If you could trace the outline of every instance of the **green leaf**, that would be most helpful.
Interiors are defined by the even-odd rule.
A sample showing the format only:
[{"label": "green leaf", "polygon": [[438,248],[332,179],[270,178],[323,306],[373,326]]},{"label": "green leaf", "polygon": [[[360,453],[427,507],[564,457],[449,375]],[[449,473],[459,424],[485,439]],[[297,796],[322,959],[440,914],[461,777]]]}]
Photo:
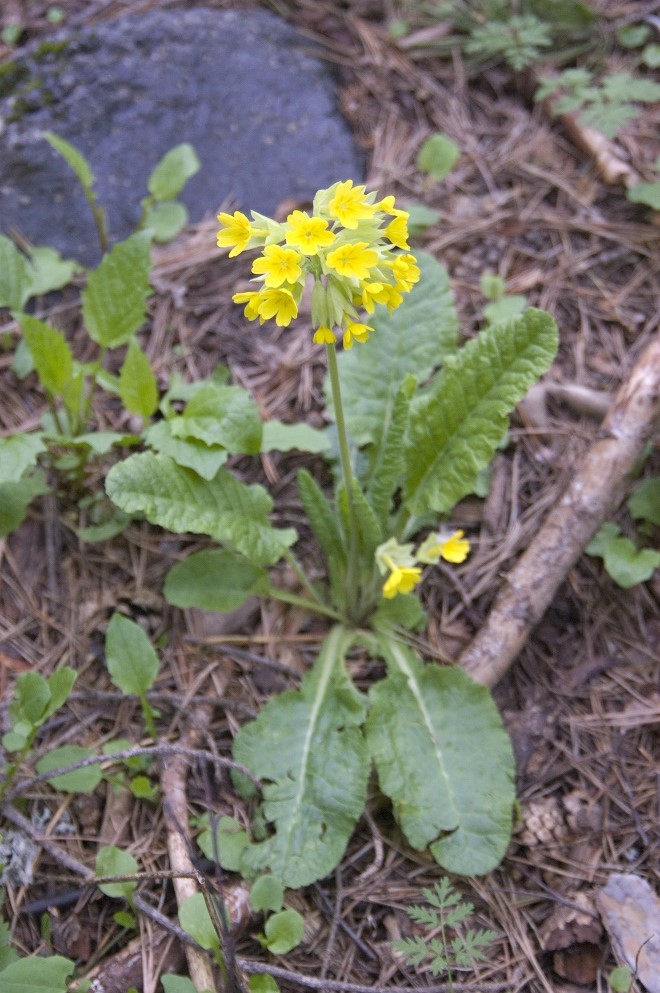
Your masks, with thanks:
[{"label": "green leaf", "polygon": [[49,493],[50,489],[42,472],[35,472],[15,482],[0,482],[0,537],[11,533],[17,529],[24,519],[30,504],[35,497]]},{"label": "green leaf", "polygon": [[198,993],[197,989],[189,977],[180,976],[172,974],[164,974],[159,977],[165,993]]},{"label": "green leaf", "polygon": [[145,209],[142,227],[151,231],[154,240],[158,243],[165,243],[175,238],[186,225],[188,218],[187,208],[179,202],[167,201],[165,202],[158,202],[149,206]]},{"label": "green leaf", "polygon": [[172,974],[164,974],[159,977],[165,993],[198,993],[195,986],[189,977],[180,976]]},{"label": "green leaf", "polygon": [[616,34],[617,41],[623,48],[632,49],[642,47],[650,35],[650,27],[646,24],[628,24],[617,29]]},{"label": "green leaf", "polygon": [[410,631],[422,632],[428,620],[426,612],[415,594],[397,596],[391,599],[381,597],[373,617],[373,626],[382,629],[403,628]]},{"label": "green leaf", "polygon": [[424,381],[457,347],[458,323],[447,272],[429,255],[420,251],[416,255],[421,272],[420,280],[390,316],[384,307],[378,307],[371,322],[376,333],[365,346],[342,352],[338,359],[345,415],[355,442],[359,445],[375,444],[377,449],[381,440],[389,431],[397,395],[406,377],[412,375],[418,381]]},{"label": "green leaf", "polygon": [[484,272],[481,277],[480,282],[480,290],[483,295],[490,300],[494,301],[499,300],[505,295],[506,285],[504,279],[500,276],[490,272]]},{"label": "green leaf", "polygon": [[135,694],[141,697],[152,687],[158,673],[159,664],[157,655],[146,634],[138,624],[118,613],[114,613],[108,626],[105,643],[105,651],[109,674],[113,684],[126,694]]},{"label": "green leaf", "polygon": [[420,172],[430,175],[434,180],[439,181],[446,177],[452,170],[460,157],[460,149],[452,140],[440,133],[435,133],[425,140],[419,150],[417,157],[417,167]]},{"label": "green leaf", "polygon": [[630,993],[633,986],[634,976],[629,967],[625,966],[619,966],[612,970],[608,978],[611,993]]},{"label": "green leaf", "polygon": [[414,203],[406,206],[409,214],[408,223],[408,229],[411,235],[416,235],[422,233],[429,227],[435,224],[439,221],[441,216],[440,212],[425,205],[420,203]]},{"label": "green leaf", "polygon": [[446,514],[464,496],[474,490],[480,471],[490,462],[507,428],[509,415],[531,386],[550,366],[556,354],[558,339],[557,327],[552,318],[544,312],[530,308],[518,319],[510,323],[493,325],[463,347],[457,356],[449,361],[433,383],[430,393],[413,406],[406,456],[408,470],[405,491],[406,503],[411,512],[418,515],[430,510]]},{"label": "green leaf", "polygon": [[494,301],[484,307],[483,310],[484,317],[489,324],[509,321],[518,317],[522,314],[527,304],[527,298],[522,295],[510,295]]},{"label": "green leaf", "polygon": [[342,589],[345,579],[347,564],[346,550],[341,532],[333,510],[320,487],[310,473],[303,469],[297,474],[297,482],[302,504],[309,522],[325,558],[332,590],[338,592]]},{"label": "green leaf", "polygon": [[369,770],[367,751],[359,726],[364,718],[364,702],[353,686],[346,672],[344,660],[355,634],[337,626],[329,632],[313,669],[303,679],[300,691],[290,691],[270,700],[257,719],[241,728],[234,742],[234,757],[264,782],[262,812],[274,828],[274,834],[245,850],[241,870],[259,871],[270,870],[286,887],[299,888],[327,875],[339,863],[364,804]]},{"label": "green leaf", "polygon": [[637,486],[627,502],[627,506],[633,518],[645,520],[652,524],[660,526],[660,476],[646,479]]},{"label": "green leaf", "polygon": [[148,180],[147,186],[150,193],[156,200],[171,200],[178,196],[188,180],[200,170],[200,162],[193,146],[188,143],[181,143],[167,152],[153,170]]},{"label": "green leaf", "polygon": [[[226,816],[221,816],[215,825],[216,844],[214,845],[210,826],[206,828],[197,838],[197,843],[207,858],[213,861],[217,858],[221,867],[227,871],[238,872],[240,868],[241,857],[244,850],[250,843],[247,833],[236,819]],[[208,815],[205,816],[208,824]]]},{"label": "green leaf", "polygon": [[32,727],[38,726],[48,717],[47,710],[48,704],[51,698],[51,692],[47,682],[41,674],[36,672],[20,673],[16,680],[14,695],[10,708],[10,714],[15,724],[23,720],[27,722]]},{"label": "green leaf", "polygon": [[268,592],[269,584],[266,571],[253,565],[241,556],[226,550],[208,550],[192,554],[171,568],[165,579],[164,594],[167,601],[174,606],[185,608],[193,606],[209,611],[230,611],[240,607],[251,595]]},{"label": "green leaf", "polygon": [[38,456],[47,450],[41,431],[29,434],[19,433],[0,439],[0,482],[18,482],[23,476],[26,469],[36,466]]},{"label": "green leaf", "polygon": [[655,69],[660,67],[660,44],[652,43],[645,46],[642,53],[642,62],[650,69]]},{"label": "green leaf", "polygon": [[126,409],[131,413],[143,418],[149,418],[155,411],[158,405],[158,389],[155,377],[148,359],[135,339],[131,337],[129,341],[126,356],[120,372],[119,381],[119,395]]},{"label": "green leaf", "polygon": [[289,424],[274,419],[264,422],[261,445],[261,451],[265,452],[276,451],[285,452],[295,449],[299,451],[316,454],[325,451],[331,446],[326,433],[305,423]]},{"label": "green leaf", "polygon": [[147,453],[132,456],[112,468],[106,479],[106,490],[112,501],[129,514],[142,513],[151,522],[177,533],[189,532],[206,534],[233,547],[256,565],[272,565],[298,537],[293,529],[275,529],[269,524],[267,516],[272,508],[272,499],[261,485],[244,485],[222,467],[213,480],[205,481],[187,468],[178,466],[168,456]]},{"label": "green leaf", "polygon": [[127,342],[138,330],[145,321],[147,300],[151,292],[149,284],[150,263],[150,235],[146,232],[140,232],[119,243],[105,256],[96,270],[89,275],[87,286],[82,295],[84,322],[90,337],[102,347],[114,348]]},{"label": "green leaf", "polygon": [[31,280],[29,262],[12,241],[0,233],[0,306],[12,310],[21,311],[31,294],[30,289]]},{"label": "green leaf", "polygon": [[36,371],[42,385],[46,391],[55,396],[60,396],[73,375],[73,355],[63,333],[33,317],[23,313],[16,316],[31,353]]},{"label": "green leaf", "polygon": [[660,210],[660,181],[654,182],[641,182],[628,189],[626,195],[629,201],[636,203],[641,203],[651,207],[656,210]]},{"label": "green leaf", "polygon": [[60,956],[41,957],[37,956],[29,956],[13,962],[0,972],[0,983],[3,993],[67,993],[68,987],[68,978],[73,974],[75,966],[72,961]]},{"label": "green leaf", "polygon": [[76,148],[64,139],[52,132],[46,131],[42,135],[48,142],[68,164],[73,171],[81,185],[86,191],[90,191],[94,183],[94,176],[87,160]]},{"label": "green leaf", "polygon": [[270,975],[266,973],[256,974],[249,977],[248,984],[249,993],[280,993],[280,988],[274,978]]},{"label": "green leaf", "polygon": [[366,726],[367,745],[376,764],[380,788],[393,802],[394,814],[412,847],[421,850],[429,845],[436,860],[448,871],[466,875],[481,875],[496,867],[503,858],[510,839],[514,798],[514,762],[511,744],[489,692],[460,669],[422,664],[408,647],[389,640],[380,645],[388,664],[388,678],[374,685],[369,693],[372,706]]},{"label": "green leaf", "polygon": [[210,950],[219,951],[219,939],[210,916],[202,893],[195,893],[180,904],[178,912],[179,921],[182,928],[196,940],[201,947]]},{"label": "green leaf", "polygon": [[221,466],[226,463],[229,453],[225,447],[218,445],[209,445],[194,438],[184,439],[173,437],[171,427],[172,423],[178,419],[174,417],[169,420],[159,421],[149,427],[145,433],[145,440],[148,446],[159,452],[172,458],[178,465],[190,468],[205,480],[212,480]]},{"label": "green leaf", "polygon": [[123,433],[108,431],[95,431],[79,435],[74,439],[69,440],[71,444],[82,445],[87,445],[95,455],[106,455],[116,445],[126,445],[133,444],[138,440],[136,436]]},{"label": "green leaf", "polygon": [[267,874],[260,877],[253,883],[250,893],[250,901],[252,908],[255,912],[271,911],[276,912],[280,911],[282,907],[284,896],[284,889],[281,883],[277,878],[270,874]]},{"label": "green leaf", "polygon": [[409,377],[403,383],[394,400],[389,428],[383,436],[380,446],[374,453],[366,492],[367,498],[382,529],[387,532],[389,518],[395,493],[402,480],[405,468],[404,451],[404,443],[409,421],[411,399],[416,383],[413,377]]},{"label": "green leaf", "polygon": [[56,250],[47,246],[38,246],[30,249],[30,260],[31,264],[29,268],[30,286],[30,296],[39,296],[62,288],[70,283],[74,275],[80,268],[76,262],[69,260],[63,260]]},{"label": "green leaf", "polygon": [[48,678],[46,682],[49,694],[49,700],[45,712],[45,717],[49,717],[59,709],[67,700],[74,684],[77,678],[77,673],[71,666],[62,666],[54,671]]},{"label": "green leaf", "polygon": [[[91,765],[86,767],[66,773],[49,777],[48,782],[54,789],[69,793],[90,793],[94,791],[102,779],[102,773],[99,765]],[[36,764],[36,769],[39,774],[49,772],[72,764],[95,754],[95,750],[75,745],[65,745],[52,750],[42,757]]]},{"label": "green leaf", "polygon": [[[113,846],[104,846],[99,849],[96,857],[95,872],[97,877],[134,875],[138,870],[138,863],[130,853]],[[98,884],[100,890],[107,896],[114,898],[130,899],[133,892],[137,886],[137,882],[133,880],[126,880],[118,882]]]},{"label": "green leaf", "polygon": [[613,580],[621,587],[627,589],[650,579],[654,572],[660,565],[660,552],[647,548],[638,550],[628,538],[618,536],[618,527],[608,522],[600,530],[593,540],[585,548],[586,553],[603,557],[605,569]]},{"label": "green leaf", "polygon": [[298,911],[289,908],[272,915],[266,922],[265,926],[266,946],[271,954],[278,955],[286,954],[302,942],[304,935],[304,919]]},{"label": "green leaf", "polygon": [[170,421],[170,427],[174,438],[194,438],[210,445],[221,445],[231,453],[256,454],[261,450],[262,424],[257,406],[247,392],[240,387],[220,385],[209,382],[196,391],[186,405],[183,415]]}]

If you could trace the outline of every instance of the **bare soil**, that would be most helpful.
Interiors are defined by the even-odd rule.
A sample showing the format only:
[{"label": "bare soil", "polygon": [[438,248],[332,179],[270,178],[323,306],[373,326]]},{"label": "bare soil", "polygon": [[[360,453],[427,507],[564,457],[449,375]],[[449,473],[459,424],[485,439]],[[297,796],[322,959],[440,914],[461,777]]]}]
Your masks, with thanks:
[{"label": "bare soil", "polygon": [[[474,74],[457,47],[440,59],[429,47],[393,43],[385,29],[397,6],[388,0],[276,0],[267,6],[293,21],[338,67],[342,108],[368,157],[368,186],[440,212],[441,219],[415,241],[448,268],[461,318],[462,334],[470,338],[481,324],[483,301],[478,281],[485,270],[500,273],[510,293],[524,294],[556,318],[561,334],[560,354],[547,379],[548,384],[585,390],[601,412],[583,406],[578,389],[567,389],[560,400],[550,387],[539,407],[521,405],[506,449],[495,459],[491,492],[485,500],[467,499],[456,508],[453,523],[469,532],[475,551],[460,568],[438,570],[424,582],[423,595],[431,622],[422,649],[440,664],[455,661],[484,622],[500,584],[557,503],[598,433],[600,415],[658,329],[658,223],[647,209],[626,200],[624,187],[575,142],[575,135],[530,99],[529,79],[492,64]],[[630,590],[619,589],[603,570],[601,560],[582,555],[494,695],[515,744],[520,817],[503,865],[487,877],[453,880],[475,907],[475,926],[490,927],[499,933],[485,963],[456,976],[455,989],[486,992],[585,993],[607,989],[606,977],[618,962],[594,896],[614,873],[635,873],[658,889],[659,577]],[[161,741],[198,746],[228,758],[233,734],[274,692],[297,684],[324,632],[296,610],[263,604],[228,620],[171,608],[162,597],[163,576],[176,560],[204,543],[133,522],[120,538],[83,546],[73,530],[85,521],[72,493],[42,499],[16,534],[0,542],[0,697],[3,722],[17,674],[70,664],[80,673],[70,704],[52,720],[36,744],[39,755],[62,743],[97,745],[114,738],[143,734],[139,708],[112,691],[103,660],[105,626],[117,609],[140,622],[161,649],[156,702],[161,712]],[[112,919],[120,904],[84,883],[79,867],[92,871],[98,844],[115,844],[132,852],[149,877],[139,888],[142,901],[176,922],[176,905],[171,883],[156,874],[169,868],[167,807],[179,809],[162,762],[159,801],[146,803],[104,784],[89,796],[56,794],[43,781],[25,789],[16,810],[39,842],[30,886],[6,886],[4,913],[23,954],[55,952],[92,969],[105,993],[157,989],[162,966],[184,973],[183,945],[171,929],[139,914],[139,939],[130,940]],[[428,856],[406,845],[376,790],[335,876],[289,897],[304,914],[308,929],[302,946],[274,961],[254,939],[262,923],[245,915],[231,934],[240,961],[276,965],[282,989],[447,989],[446,978],[409,968],[391,951],[391,938],[412,933],[405,911],[443,873]],[[251,389],[265,416],[324,423],[322,355],[302,321],[295,330],[254,329],[231,302],[231,293],[250,274],[215,248],[213,212],[174,244],[156,251],[156,291],[142,342],[164,384],[174,369],[192,379],[208,375],[219,361],[228,365],[237,382]],[[3,434],[35,429],[46,405],[33,379],[20,383],[10,369],[16,328],[6,315],[3,326],[13,347],[0,355],[0,431]],[[247,817],[226,770],[190,760],[179,772],[186,810]],[[648,107],[607,146],[608,155],[645,179],[659,153],[657,108]],[[277,501],[279,522],[300,524],[294,474],[301,464],[312,464],[300,455],[264,456],[257,466],[238,463],[244,475],[267,482]],[[416,168],[416,150],[435,130],[452,137],[463,150],[458,166],[440,185],[425,178]],[[166,2],[60,2],[69,23],[93,23],[129,11],[186,5]],[[48,3],[5,3],[3,23],[20,20],[25,42],[54,30],[46,18]],[[651,12],[652,3],[597,2],[606,32]],[[47,313],[76,340],[81,323],[73,289]],[[99,416],[104,427],[131,427],[110,400]],[[657,449],[639,470],[648,477],[660,471]],[[221,881],[232,900],[241,900],[239,880],[229,877]],[[368,686],[368,666],[356,656],[354,676]],[[88,484],[101,487],[104,466],[91,467]],[[625,533],[633,534],[625,508],[616,516]],[[45,825],[35,829],[36,815],[46,811]],[[247,6],[220,1],[206,7]]]}]

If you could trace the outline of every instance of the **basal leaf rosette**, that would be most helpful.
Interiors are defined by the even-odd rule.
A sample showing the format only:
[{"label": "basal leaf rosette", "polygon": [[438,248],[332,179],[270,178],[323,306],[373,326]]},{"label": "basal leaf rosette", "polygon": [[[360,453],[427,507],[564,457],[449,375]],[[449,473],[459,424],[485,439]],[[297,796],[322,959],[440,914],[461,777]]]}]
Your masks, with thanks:
[{"label": "basal leaf rosette", "polygon": [[229,249],[230,259],[251,249],[261,249],[261,254],[252,264],[253,281],[257,288],[233,294],[234,303],[244,304],[244,313],[248,320],[274,320],[279,327],[288,327],[298,314],[302,294],[308,282],[312,282],[311,300],[314,341],[319,344],[335,344],[338,329],[345,349],[368,340],[374,329],[365,319],[382,303],[391,314],[421,277],[415,256],[408,251],[408,212],[396,207],[393,195],[378,200],[376,192],[366,193],[364,187],[346,179],[318,192],[314,199],[311,213],[294,209],[282,224],[252,210],[250,219],[240,211],[217,214],[222,226],[217,236],[217,246]]}]

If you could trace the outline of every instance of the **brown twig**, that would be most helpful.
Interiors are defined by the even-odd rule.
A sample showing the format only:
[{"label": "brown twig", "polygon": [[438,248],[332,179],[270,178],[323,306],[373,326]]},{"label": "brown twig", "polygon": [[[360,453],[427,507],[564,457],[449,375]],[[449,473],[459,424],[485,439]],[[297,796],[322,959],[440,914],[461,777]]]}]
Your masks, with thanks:
[{"label": "brown twig", "polygon": [[643,352],[628,379],[620,388],[600,431],[600,436],[588,452],[582,468],[574,477],[566,493],[549,515],[538,534],[507,578],[486,621],[459,660],[459,664],[478,682],[492,687],[504,675],[552,600],[559,586],[601,524],[615,511],[623,498],[632,472],[660,417],[660,339],[655,339]]}]

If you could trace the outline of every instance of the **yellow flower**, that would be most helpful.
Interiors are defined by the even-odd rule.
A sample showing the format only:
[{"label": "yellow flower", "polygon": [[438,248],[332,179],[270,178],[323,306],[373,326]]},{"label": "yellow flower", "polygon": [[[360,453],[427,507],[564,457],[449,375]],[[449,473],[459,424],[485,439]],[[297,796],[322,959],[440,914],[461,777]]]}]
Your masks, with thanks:
[{"label": "yellow flower", "polygon": [[344,349],[349,350],[353,347],[353,340],[362,343],[367,341],[370,333],[372,333],[374,329],[371,327],[363,324],[351,322],[345,326],[343,337],[343,345]]},{"label": "yellow flower", "polygon": [[287,327],[298,314],[298,306],[291,292],[287,289],[275,288],[270,288],[259,291],[256,302],[256,309],[259,317],[264,320],[275,318],[277,326]]},{"label": "yellow flower", "polygon": [[402,303],[403,299],[402,295],[397,288],[388,284],[383,284],[382,299],[377,301],[380,303],[384,303],[387,307],[390,314]]},{"label": "yellow flower", "polygon": [[370,269],[378,263],[378,253],[365,242],[356,242],[343,245],[327,254],[327,265],[342,276],[349,277],[354,277],[361,281],[368,278]]},{"label": "yellow flower", "polygon": [[406,254],[395,257],[392,263],[392,268],[396,283],[396,288],[405,292],[411,291],[413,285],[418,282],[421,274],[414,255]]},{"label": "yellow flower", "polygon": [[313,336],[313,342],[316,344],[334,344],[336,340],[335,335],[330,328],[321,326],[316,331]]},{"label": "yellow flower", "polygon": [[310,217],[306,212],[295,210],[287,217],[286,244],[296,247],[303,255],[312,256],[317,254],[319,249],[329,246],[333,241],[335,237],[334,233],[328,230],[328,223],[325,219],[315,216]]},{"label": "yellow flower", "polygon": [[362,306],[370,314],[374,313],[376,303],[387,303],[389,298],[389,294],[385,285],[379,282],[365,282],[360,286],[361,294],[357,294],[353,299],[354,304]]},{"label": "yellow flower", "polygon": [[252,264],[252,272],[256,274],[265,274],[265,286],[271,288],[278,288],[285,282],[292,284],[298,280],[302,271],[300,264],[300,255],[295,250],[275,244],[266,246],[263,255]]},{"label": "yellow flower", "polygon": [[396,246],[401,249],[409,249],[408,237],[409,237],[407,224],[408,214],[405,212],[401,212],[384,230],[386,237]]},{"label": "yellow flower", "polygon": [[465,561],[470,551],[470,541],[464,537],[464,530],[458,530],[449,535],[440,532],[430,534],[420,546],[417,552],[417,558],[421,561],[428,564],[436,564],[440,558],[454,564],[459,564]]},{"label": "yellow flower", "polygon": [[383,597],[390,599],[399,594],[407,594],[411,592],[421,579],[422,571],[419,567],[396,567],[390,574],[383,587]]},{"label": "yellow flower", "polygon": [[327,209],[330,216],[337,220],[346,228],[355,230],[359,221],[373,217],[375,210],[374,205],[368,203],[365,197],[365,186],[353,186],[352,179],[338,183],[333,197],[329,203]]},{"label": "yellow flower", "polygon": [[252,224],[242,212],[236,210],[233,215],[221,212],[216,217],[225,227],[217,233],[217,247],[232,247],[228,257],[233,258],[245,250],[253,233]]},{"label": "yellow flower", "polygon": [[245,291],[236,293],[232,297],[232,301],[238,304],[247,303],[243,313],[247,319],[254,320],[259,316],[258,311],[258,301],[259,293],[256,291]]}]

